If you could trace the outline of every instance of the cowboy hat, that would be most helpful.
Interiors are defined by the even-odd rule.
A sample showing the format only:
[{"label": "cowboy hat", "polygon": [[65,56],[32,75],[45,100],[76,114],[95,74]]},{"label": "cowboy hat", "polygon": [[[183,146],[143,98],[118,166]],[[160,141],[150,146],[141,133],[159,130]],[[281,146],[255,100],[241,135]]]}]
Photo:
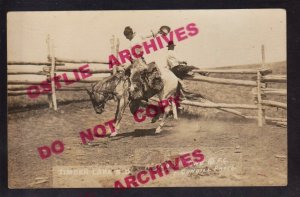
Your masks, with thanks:
[{"label": "cowboy hat", "polygon": [[159,30],[159,32],[163,33],[164,34],[168,34],[171,30],[172,29],[168,26],[161,26]]}]

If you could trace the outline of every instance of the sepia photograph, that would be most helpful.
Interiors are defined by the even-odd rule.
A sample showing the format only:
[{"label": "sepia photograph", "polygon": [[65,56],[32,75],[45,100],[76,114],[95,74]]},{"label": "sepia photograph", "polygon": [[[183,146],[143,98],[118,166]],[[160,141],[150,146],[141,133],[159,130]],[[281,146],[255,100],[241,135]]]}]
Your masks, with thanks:
[{"label": "sepia photograph", "polygon": [[7,71],[8,185],[9,189],[24,188],[117,188],[166,187],[201,187],[288,186],[287,117],[287,66],[286,11],[282,9],[212,9],[208,10],[171,10],[51,11],[23,11],[7,13]]}]

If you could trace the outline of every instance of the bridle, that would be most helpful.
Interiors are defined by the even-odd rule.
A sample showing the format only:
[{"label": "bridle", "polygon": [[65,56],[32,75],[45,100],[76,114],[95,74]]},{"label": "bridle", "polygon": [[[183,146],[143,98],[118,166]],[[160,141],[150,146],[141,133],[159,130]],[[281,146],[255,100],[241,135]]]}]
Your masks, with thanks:
[{"label": "bridle", "polygon": [[[118,94],[112,90],[115,90],[116,88],[120,83],[122,81],[122,77],[118,77],[118,80],[115,86],[114,87],[110,87],[110,90],[102,90],[98,92],[94,90],[94,86],[95,88],[96,84],[92,87],[92,92],[90,93],[94,94],[101,95],[104,97],[104,100],[99,103],[101,104],[97,104],[97,108],[101,107],[103,110],[105,103],[106,105],[106,102]],[[103,88],[104,83],[102,84],[100,89]],[[129,79],[125,79],[125,81],[127,80]]]}]

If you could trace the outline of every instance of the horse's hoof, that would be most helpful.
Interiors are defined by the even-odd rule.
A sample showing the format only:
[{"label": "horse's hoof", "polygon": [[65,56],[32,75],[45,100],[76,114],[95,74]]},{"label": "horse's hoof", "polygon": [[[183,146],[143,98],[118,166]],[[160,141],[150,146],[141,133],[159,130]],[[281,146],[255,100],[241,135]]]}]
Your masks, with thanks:
[{"label": "horse's hoof", "polygon": [[155,134],[158,134],[163,130],[159,127],[158,127],[155,132]]},{"label": "horse's hoof", "polygon": [[116,130],[115,132],[111,133],[110,137],[113,137],[117,135],[118,133]]}]

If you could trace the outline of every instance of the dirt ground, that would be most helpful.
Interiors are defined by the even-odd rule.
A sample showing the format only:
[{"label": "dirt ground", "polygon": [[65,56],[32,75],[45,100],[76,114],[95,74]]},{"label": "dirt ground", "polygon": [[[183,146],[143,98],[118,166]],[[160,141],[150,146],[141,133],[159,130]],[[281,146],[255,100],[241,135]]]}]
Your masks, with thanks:
[{"label": "dirt ground", "polygon": [[[149,119],[142,123],[136,123],[128,110],[125,113],[121,128],[121,133],[115,137],[96,138],[87,144],[83,145],[78,133],[114,118],[115,106],[110,103],[106,108],[106,112],[100,115],[95,113],[89,101],[59,105],[59,110],[55,111],[47,108],[33,109],[21,112],[9,112],[8,120],[9,188],[82,187],[113,187],[115,181],[123,178],[128,174],[133,174],[137,172],[137,168],[158,164],[184,152],[190,152],[196,149],[201,149],[206,158],[201,165],[162,177],[148,183],[143,187],[189,186],[193,187],[210,186],[250,186],[287,185],[287,129],[271,125],[266,125],[262,128],[258,128],[256,121],[247,121],[239,118],[227,119],[220,119],[182,114],[178,120],[169,119],[161,135],[154,135],[155,129],[159,123],[151,124]],[[65,149],[61,154],[55,155],[43,160],[39,156],[37,148],[46,145],[50,146],[54,140],[61,140],[65,145]],[[114,173],[116,169],[121,170],[119,174]],[[80,168],[84,173],[79,173]]]}]

